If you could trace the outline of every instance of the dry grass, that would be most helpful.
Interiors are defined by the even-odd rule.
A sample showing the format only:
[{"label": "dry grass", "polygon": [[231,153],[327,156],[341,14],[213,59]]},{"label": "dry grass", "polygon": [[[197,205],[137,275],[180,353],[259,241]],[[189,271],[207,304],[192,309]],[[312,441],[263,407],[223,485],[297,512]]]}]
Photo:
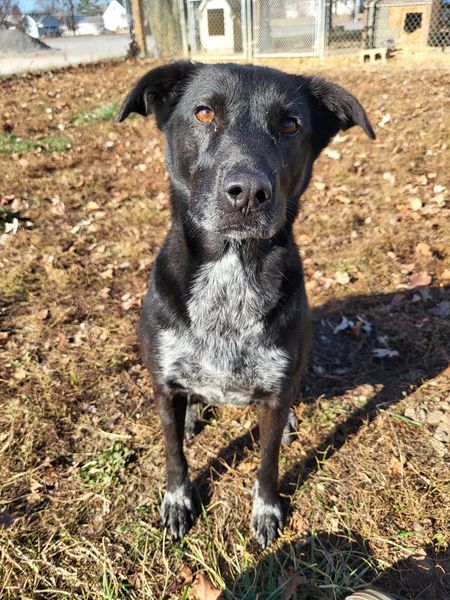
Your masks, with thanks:
[{"label": "dry grass", "polygon": [[[449,297],[449,70],[439,59],[412,65],[399,59],[385,67],[357,67],[348,62],[321,64],[291,61],[284,67],[293,71],[318,71],[352,89],[362,100],[376,126],[388,112],[392,120],[377,129],[379,139],[371,145],[358,130],[346,132],[333,146],[342,158],[320,157],[297,227],[316,323],[315,346],[301,404],[295,408],[302,426],[292,448],[282,450],[282,490],[290,515],[284,535],[272,550],[260,552],[248,532],[251,490],[258,460],[254,412],[229,408],[214,414],[198,436],[187,444],[187,453],[203,507],[198,521],[183,544],[174,544],[159,527],[158,506],[164,489],[162,440],[148,379],[139,362],[134,329],[151,264],[168,224],[167,180],[160,137],[152,121],[133,119],[120,126],[110,120],[111,109],[148,65],[139,61],[90,66],[2,81],[0,100],[4,131],[25,142],[0,156],[2,190],[0,219],[10,231],[0,238],[1,351],[0,472],[0,597],[5,599],[58,598],[187,598],[189,590],[176,575],[182,565],[204,573],[230,598],[275,600],[300,573],[294,596],[300,599],[339,599],[370,580],[407,598],[444,600],[449,597],[449,492],[448,445],[435,437],[436,426],[420,417],[422,410],[450,410],[449,362],[450,330],[449,319],[435,312]],[[350,320],[362,314],[373,326],[369,333],[360,326],[332,333],[344,314]],[[411,275],[423,271],[432,278],[426,287],[411,289]],[[400,354],[392,358],[375,358],[373,348],[387,346]],[[46,147],[42,139],[59,139],[70,139],[70,148]],[[336,284],[336,272],[348,274],[348,284]],[[421,198],[422,209],[411,210],[410,199]]]}]

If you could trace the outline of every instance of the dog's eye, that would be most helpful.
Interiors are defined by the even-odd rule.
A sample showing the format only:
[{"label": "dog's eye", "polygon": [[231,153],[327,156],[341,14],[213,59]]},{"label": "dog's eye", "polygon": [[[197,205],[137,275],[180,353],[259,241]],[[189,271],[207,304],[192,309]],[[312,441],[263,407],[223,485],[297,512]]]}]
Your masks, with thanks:
[{"label": "dog's eye", "polygon": [[196,119],[203,123],[210,123],[214,121],[215,119],[215,114],[213,110],[205,106],[201,106],[196,109],[195,113]]},{"label": "dog's eye", "polygon": [[280,126],[280,130],[282,134],[287,134],[287,135],[296,133],[298,131],[300,124],[299,126],[299,121],[295,118],[291,117],[287,117],[281,122]]}]

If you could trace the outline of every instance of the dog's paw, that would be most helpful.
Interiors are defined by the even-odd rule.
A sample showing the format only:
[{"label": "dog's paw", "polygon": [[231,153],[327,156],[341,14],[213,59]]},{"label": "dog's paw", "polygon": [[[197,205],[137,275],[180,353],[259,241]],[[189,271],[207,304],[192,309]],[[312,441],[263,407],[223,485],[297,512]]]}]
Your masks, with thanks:
[{"label": "dog's paw", "polygon": [[295,415],[292,409],[290,409],[288,419],[284,428],[282,437],[282,441],[285,445],[290,446],[295,438],[297,434],[298,426],[298,420]]},{"label": "dog's paw", "polygon": [[165,494],[160,511],[161,518],[164,526],[170,529],[171,534],[176,540],[180,540],[184,537],[191,527],[194,521],[195,515],[190,483],[185,483],[172,492],[168,491]]},{"label": "dog's paw", "polygon": [[283,516],[280,502],[278,500],[274,503],[267,503],[259,494],[257,484],[255,490],[253,505],[251,525],[252,531],[256,539],[263,549],[269,546],[278,536],[279,531],[283,529]]}]

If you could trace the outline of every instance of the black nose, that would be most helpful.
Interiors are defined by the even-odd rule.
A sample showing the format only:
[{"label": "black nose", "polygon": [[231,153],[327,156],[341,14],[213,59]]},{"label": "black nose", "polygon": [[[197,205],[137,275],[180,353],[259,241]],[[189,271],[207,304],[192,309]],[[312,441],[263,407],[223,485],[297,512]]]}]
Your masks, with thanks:
[{"label": "black nose", "polygon": [[233,172],[226,176],[224,182],[224,190],[228,199],[235,209],[240,210],[246,214],[251,211],[260,208],[272,198],[272,185],[267,177],[264,173],[244,172]]}]

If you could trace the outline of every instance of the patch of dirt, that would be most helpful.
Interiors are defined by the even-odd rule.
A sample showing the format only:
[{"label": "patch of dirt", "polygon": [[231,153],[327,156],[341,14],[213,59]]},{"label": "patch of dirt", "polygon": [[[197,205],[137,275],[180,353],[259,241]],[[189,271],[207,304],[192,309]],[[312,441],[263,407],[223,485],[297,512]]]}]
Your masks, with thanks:
[{"label": "patch of dirt", "polygon": [[135,327],[153,262],[170,221],[163,141],[152,119],[133,118],[120,125],[111,120],[110,106],[123,98],[132,82],[155,63],[136,60],[98,64],[3,80],[0,92],[0,127],[14,149],[22,141],[65,136],[70,141],[57,152],[45,145],[29,144],[29,151],[0,154],[0,354],[0,597],[179,598],[191,584],[178,573],[203,573],[214,589],[226,589],[232,598],[277,596],[294,580],[296,598],[341,598],[369,582],[408,598],[448,599],[449,497],[448,437],[450,319],[450,275],[449,68],[439,60],[415,63],[398,58],[384,66],[354,66],[347,58],[341,62],[280,61],[277,66],[293,72],[317,72],[347,87],[363,102],[378,134],[373,144],[357,129],[341,133],[319,160],[294,231],[303,257],[308,292],[315,320],[314,346],[301,402],[294,408],[300,423],[297,440],[282,452],[281,488],[289,517],[280,543],[264,554],[256,547],[249,530],[252,487],[259,459],[254,411],[227,408],[209,415],[204,430],[186,444],[194,482],[206,507],[184,544],[175,544],[160,530],[158,508],[164,488],[164,448],[149,381],[137,353]]}]

